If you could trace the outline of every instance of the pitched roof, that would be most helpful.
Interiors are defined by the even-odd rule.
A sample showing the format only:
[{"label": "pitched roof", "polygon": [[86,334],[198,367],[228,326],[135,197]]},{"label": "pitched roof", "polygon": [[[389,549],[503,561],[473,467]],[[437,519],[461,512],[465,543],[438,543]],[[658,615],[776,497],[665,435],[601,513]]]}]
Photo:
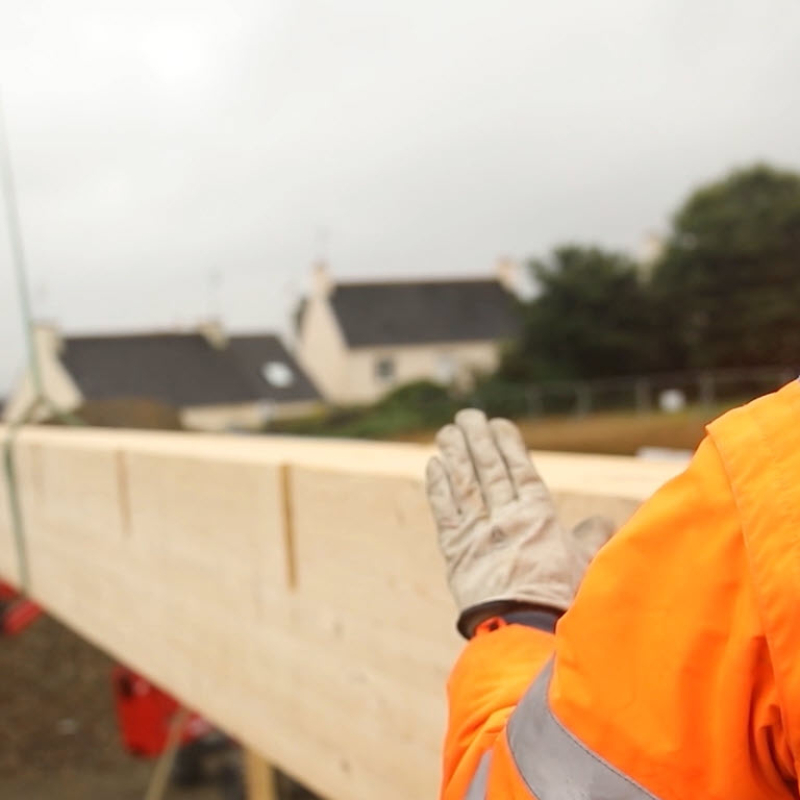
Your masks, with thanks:
[{"label": "pitched roof", "polygon": [[347,343],[351,347],[442,342],[495,340],[513,337],[517,333],[519,324],[514,297],[495,280],[459,280],[455,281],[437,281],[337,284],[331,296],[330,301]]},{"label": "pitched roof", "polygon": [[[275,336],[241,337],[245,344],[235,344],[237,337],[224,349],[216,349],[201,333],[175,334],[151,334],[66,337],[60,359],[84,396],[93,400],[127,397],[145,397],[178,407],[250,402],[316,399],[316,391],[309,396],[307,379]],[[281,361],[295,374],[303,377],[286,387],[272,386],[263,376],[260,382],[255,378],[255,360],[260,353],[266,361]]]}]

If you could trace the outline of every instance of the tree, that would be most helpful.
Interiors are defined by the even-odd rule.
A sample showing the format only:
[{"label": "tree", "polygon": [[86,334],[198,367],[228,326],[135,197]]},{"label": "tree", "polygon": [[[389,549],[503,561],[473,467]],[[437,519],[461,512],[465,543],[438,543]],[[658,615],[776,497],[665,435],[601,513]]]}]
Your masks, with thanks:
[{"label": "tree", "polygon": [[670,367],[717,367],[774,364],[796,365],[800,359],[800,175],[759,164],[733,173],[694,192],[675,216],[668,246],[653,275],[652,291],[661,313],[665,336],[669,335]]},{"label": "tree", "polygon": [[634,262],[625,255],[596,248],[572,245],[556,248],[548,261],[534,260],[530,265],[539,291],[538,295],[524,310],[525,321],[519,343],[506,357],[501,371],[505,378],[520,380],[589,378],[620,375],[652,370],[654,357],[654,321],[651,301]]}]

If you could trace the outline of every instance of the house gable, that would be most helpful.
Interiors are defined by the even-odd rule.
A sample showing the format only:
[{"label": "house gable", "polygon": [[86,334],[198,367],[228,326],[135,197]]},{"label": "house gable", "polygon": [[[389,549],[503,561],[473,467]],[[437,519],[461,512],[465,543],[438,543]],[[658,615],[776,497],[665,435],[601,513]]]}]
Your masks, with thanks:
[{"label": "house gable", "polygon": [[[48,325],[40,325],[35,328],[33,339],[36,350],[39,371],[42,384],[41,388],[50,405],[61,412],[71,412],[79,406],[83,399],[80,389],[59,359],[59,355],[62,344],[55,328]],[[42,420],[51,415],[53,409],[41,404],[34,411],[31,406],[37,398],[29,364],[9,395],[1,417],[7,422],[17,422],[27,415],[33,413],[32,420]]]},{"label": "house gable", "polygon": [[326,291],[316,291],[301,302],[300,311],[296,316],[297,332],[295,352],[297,359],[313,378],[325,398],[335,402],[348,402],[347,347],[341,329],[331,307]]}]

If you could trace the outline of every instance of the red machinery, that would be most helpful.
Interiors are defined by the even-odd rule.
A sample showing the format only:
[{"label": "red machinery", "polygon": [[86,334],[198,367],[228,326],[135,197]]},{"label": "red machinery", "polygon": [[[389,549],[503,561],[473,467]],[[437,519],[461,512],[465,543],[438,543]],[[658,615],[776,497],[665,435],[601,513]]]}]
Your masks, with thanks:
[{"label": "red machinery", "polygon": [[5,636],[15,635],[20,632],[33,622],[43,613],[41,608],[32,601],[19,595],[16,589],[0,580],[0,635]]},{"label": "red machinery", "polygon": [[[175,699],[129,668],[118,664],[112,671],[112,682],[118,719],[123,746],[132,754],[139,757],[154,758],[162,754],[166,747],[171,727],[180,707]],[[210,782],[217,784],[226,799],[239,800],[244,797],[241,769],[238,763],[236,743],[220,732],[198,714],[190,712],[182,724],[172,774],[173,781],[182,785],[191,785]],[[0,580],[0,636],[10,636],[20,633],[44,613],[41,607],[23,596],[9,584]]]},{"label": "red machinery", "polygon": [[[123,745],[134,756],[152,758],[160,756],[167,746],[170,733],[180,709],[179,702],[141,675],[122,665],[118,665],[113,669],[112,678],[117,714]],[[210,783],[217,784],[227,800],[243,800],[244,788],[237,744],[195,712],[189,712],[182,724],[178,736],[178,745],[172,770],[172,780],[179,785],[188,786]]]},{"label": "red machinery", "polygon": [[[146,757],[158,756],[163,752],[173,720],[180,707],[175,699],[155,686],[142,676],[125,666],[118,665],[113,669],[112,678],[118,720],[124,746],[134,755]],[[203,738],[212,732],[212,726],[196,713],[190,713],[183,724],[179,739],[180,746]]]}]

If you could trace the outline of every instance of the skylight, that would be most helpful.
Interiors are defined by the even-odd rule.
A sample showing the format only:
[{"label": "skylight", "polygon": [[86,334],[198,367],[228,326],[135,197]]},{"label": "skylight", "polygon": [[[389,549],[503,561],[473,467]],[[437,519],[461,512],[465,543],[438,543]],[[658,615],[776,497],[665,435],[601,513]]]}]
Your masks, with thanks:
[{"label": "skylight", "polygon": [[293,370],[286,363],[278,361],[271,361],[265,363],[262,367],[262,375],[266,382],[272,386],[278,388],[285,388],[293,384],[295,380],[295,375]]}]

